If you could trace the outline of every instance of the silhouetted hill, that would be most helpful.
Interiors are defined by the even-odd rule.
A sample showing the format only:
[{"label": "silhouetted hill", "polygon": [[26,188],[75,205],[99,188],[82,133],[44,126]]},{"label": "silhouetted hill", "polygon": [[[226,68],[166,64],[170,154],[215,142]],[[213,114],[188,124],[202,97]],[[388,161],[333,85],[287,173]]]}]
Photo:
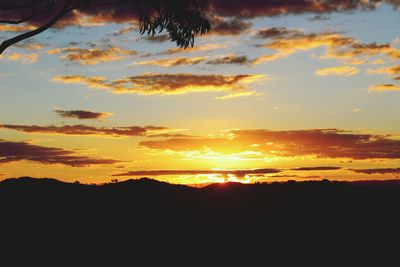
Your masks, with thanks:
[{"label": "silhouetted hill", "polygon": [[[54,179],[36,179],[25,177],[17,179],[8,179],[0,182],[1,232],[2,255],[17,255],[12,261],[40,262],[68,262],[73,266],[84,265],[78,258],[83,256],[89,266],[103,264],[109,259],[111,266],[128,266],[146,260],[146,266],[182,262],[188,267],[200,263],[208,266],[237,264],[242,260],[245,266],[289,266],[317,263],[321,266],[347,266],[351,263],[355,266],[365,263],[381,266],[399,266],[397,257],[400,246],[400,181],[348,182],[331,182],[327,181],[274,183],[268,184],[241,184],[237,183],[215,184],[200,188],[174,185],[145,178],[101,185],[90,185],[60,182]],[[123,260],[130,264],[116,264]],[[260,260],[263,264],[253,264]]]}]

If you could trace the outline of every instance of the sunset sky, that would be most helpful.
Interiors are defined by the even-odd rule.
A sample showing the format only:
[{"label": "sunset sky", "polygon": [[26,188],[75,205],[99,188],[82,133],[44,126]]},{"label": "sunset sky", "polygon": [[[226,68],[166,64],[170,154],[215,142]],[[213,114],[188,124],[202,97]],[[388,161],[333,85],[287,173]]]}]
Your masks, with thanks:
[{"label": "sunset sky", "polygon": [[[307,1],[293,5],[291,0],[274,7],[267,1],[238,1],[216,0],[209,15],[213,27],[208,35],[196,37],[194,48],[179,49],[162,33],[154,37],[140,36],[137,23],[116,12],[95,14],[75,13],[50,30],[6,50],[0,58],[0,179],[23,176],[46,177],[90,183],[100,183],[146,176],[173,183],[194,184],[228,181],[255,182],[328,179],[343,180],[391,179],[400,177],[400,1],[331,1],[328,7],[314,6]],[[29,24],[14,26],[0,24],[1,41],[33,27]]]}]

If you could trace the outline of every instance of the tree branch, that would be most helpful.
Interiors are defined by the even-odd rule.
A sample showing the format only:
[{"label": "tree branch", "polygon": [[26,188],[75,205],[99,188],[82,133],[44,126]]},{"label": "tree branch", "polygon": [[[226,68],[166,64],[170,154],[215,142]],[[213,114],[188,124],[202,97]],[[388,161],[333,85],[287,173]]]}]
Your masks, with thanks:
[{"label": "tree branch", "polygon": [[68,8],[67,2],[59,13],[47,22],[47,23],[36,29],[16,36],[10,39],[4,41],[0,46],[0,55],[10,46],[23,40],[34,36],[39,34],[53,26],[54,24],[64,16],[75,9],[79,7],[77,6],[76,6]]}]

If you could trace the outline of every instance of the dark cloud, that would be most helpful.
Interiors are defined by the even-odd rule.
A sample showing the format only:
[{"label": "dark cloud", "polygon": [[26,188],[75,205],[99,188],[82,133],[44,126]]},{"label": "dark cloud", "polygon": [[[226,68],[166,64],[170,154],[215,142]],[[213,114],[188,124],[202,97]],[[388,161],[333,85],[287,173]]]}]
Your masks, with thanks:
[{"label": "dark cloud", "polygon": [[96,112],[85,110],[66,110],[56,109],[55,112],[59,115],[64,118],[84,119],[101,119],[109,116],[113,114],[109,113],[103,112]]},{"label": "dark cloud", "polygon": [[320,158],[346,158],[358,160],[379,159],[400,159],[400,140],[393,139],[387,135],[375,135],[354,133],[336,129],[312,129],[310,130],[284,131],[254,130],[234,130],[227,132],[232,138],[214,138],[210,137],[206,138],[175,138],[147,141],[143,141],[138,144],[142,147],[157,150],[164,150],[182,152],[192,151],[203,152],[211,151],[221,154],[237,154],[247,152],[252,152],[259,153],[261,158],[277,156],[282,157],[309,156]]},{"label": "dark cloud", "polygon": [[151,126],[141,127],[137,126],[123,127],[114,127],[110,128],[102,127],[97,127],[82,125],[75,125],[53,126],[47,126],[25,125],[13,125],[5,124],[0,126],[0,128],[19,131],[27,133],[51,134],[74,135],[85,135],[108,136],[145,136],[155,134],[160,134],[168,131],[168,128],[164,127]]},{"label": "dark cloud", "polygon": [[43,164],[62,164],[75,167],[83,167],[91,165],[104,164],[112,164],[120,161],[109,159],[102,159],[94,158],[78,155],[73,151],[65,150],[60,148],[46,147],[31,144],[27,142],[19,142],[7,141],[0,138],[0,163],[7,163],[11,162],[24,160],[42,163]]},{"label": "dark cloud", "polygon": [[378,174],[382,175],[389,174],[400,175],[400,168],[375,168],[371,169],[350,169],[356,173],[366,174],[370,175],[374,174]]},{"label": "dark cloud", "polygon": [[266,16],[273,16],[294,14],[313,13],[321,14],[335,12],[346,12],[356,10],[372,10],[376,8],[379,3],[387,3],[397,7],[400,5],[399,0],[389,0],[385,1],[381,0],[367,1],[361,1],[333,0],[329,1],[323,0],[289,0],[285,1],[267,0],[248,0],[244,1],[240,0],[212,0],[210,9],[212,10],[213,14],[225,17],[235,17],[252,18]]},{"label": "dark cloud", "polygon": [[[347,12],[357,10],[374,10],[379,4],[386,3],[398,8],[400,4],[398,0],[380,0],[364,1],[334,0],[330,1],[322,0],[289,0],[285,1],[267,0],[209,0],[209,6],[206,12],[213,17],[217,16],[222,17],[233,17],[235,21],[239,18],[252,18],[266,16],[272,16],[296,14],[313,13],[320,15],[333,12]],[[102,23],[133,23],[138,21],[138,14],[133,0],[96,0],[94,5],[80,9],[67,15],[58,22],[55,27],[59,28],[71,25],[80,25],[85,26],[98,25]],[[63,1],[56,1],[53,9],[49,12],[40,14],[31,19],[29,23],[36,26],[44,23],[57,14],[63,5]],[[4,9],[1,15],[2,19],[19,19],[25,15],[30,13],[33,9],[25,8],[17,8],[15,9]],[[1,6],[14,6],[19,7],[31,1],[25,0],[16,1],[10,0],[2,0]],[[104,2],[111,5],[103,6]],[[47,0],[41,1],[47,4]],[[219,28],[217,24],[215,28]]]},{"label": "dark cloud", "polygon": [[266,174],[274,173],[278,173],[281,171],[277,169],[265,168],[267,169],[256,169],[234,170],[153,170],[135,171],[131,171],[124,173],[112,175],[115,176],[156,176],[177,175],[208,175],[212,174],[221,175],[234,175],[241,178],[247,175]]},{"label": "dark cloud", "polygon": [[272,175],[267,177],[270,178],[277,178],[294,179],[292,178],[301,179],[321,179],[322,177],[323,176],[314,175],[308,176],[292,175],[288,175],[282,174],[284,175]]},{"label": "dark cloud", "polygon": [[297,171],[325,171],[338,170],[342,169],[342,167],[320,166],[316,167],[304,167],[294,168],[290,170]]},{"label": "dark cloud", "polygon": [[210,34],[215,35],[224,35],[233,36],[238,35],[250,29],[252,25],[252,23],[250,22],[241,20],[236,18],[232,19],[226,20],[220,17],[213,17],[211,20],[211,24],[212,26]]},{"label": "dark cloud", "polygon": [[261,29],[256,33],[255,38],[260,39],[276,38],[274,39],[282,38],[292,36],[292,37],[296,35],[297,34],[301,34],[301,31],[293,29],[288,29],[284,27],[274,27],[270,28],[267,28]]},{"label": "dark cloud", "polygon": [[208,60],[207,57],[187,57],[169,58],[152,60],[135,62],[134,65],[146,65],[164,67],[169,67],[187,65],[196,65],[200,63],[204,63],[212,65],[230,64],[239,65],[247,65],[253,63],[254,61],[249,59],[247,56],[241,56],[230,55],[212,59]]},{"label": "dark cloud", "polygon": [[249,64],[253,61],[246,56],[237,56],[229,55],[231,56],[226,56],[215,59],[210,60],[206,61],[206,64],[217,65],[224,64],[228,64],[245,65]]},{"label": "dark cloud", "polygon": [[146,36],[140,38],[140,39],[153,43],[161,43],[167,41],[169,39],[168,35],[164,34],[160,35],[150,36]]}]

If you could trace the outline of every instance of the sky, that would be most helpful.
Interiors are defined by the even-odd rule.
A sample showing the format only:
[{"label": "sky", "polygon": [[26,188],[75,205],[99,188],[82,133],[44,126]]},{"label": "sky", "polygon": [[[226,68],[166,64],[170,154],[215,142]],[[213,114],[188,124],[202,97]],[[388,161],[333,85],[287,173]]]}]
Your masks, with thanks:
[{"label": "sky", "polygon": [[[235,0],[228,9],[226,1],[218,0],[208,15],[213,27],[208,34],[196,37],[194,48],[179,49],[163,32],[154,37],[140,36],[136,22],[104,16],[75,12],[71,19],[37,36],[7,49],[0,57],[0,179],[24,176],[56,178],[67,182],[104,183],[114,179],[123,180],[147,176],[172,183],[193,184],[233,181],[248,183],[296,180],[371,180],[400,178],[400,32],[399,1],[359,1],[357,6],[347,6],[341,1],[332,1],[332,7],[325,9],[296,6],[273,9],[268,5],[271,1],[248,1],[248,6]],[[1,41],[37,25],[33,23],[14,26],[0,24]]]}]

